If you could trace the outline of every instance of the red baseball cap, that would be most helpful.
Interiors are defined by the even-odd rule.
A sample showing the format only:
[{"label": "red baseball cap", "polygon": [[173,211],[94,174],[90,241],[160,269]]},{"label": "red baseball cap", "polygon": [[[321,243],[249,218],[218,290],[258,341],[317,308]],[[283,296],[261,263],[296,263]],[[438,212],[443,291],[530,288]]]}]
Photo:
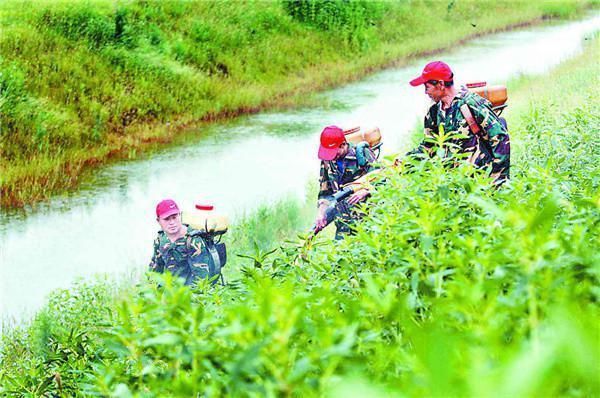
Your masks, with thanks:
[{"label": "red baseball cap", "polygon": [[346,140],[344,133],[342,129],[336,126],[329,126],[325,127],[321,133],[320,140],[320,145],[318,153],[318,158],[325,161],[333,160],[336,156],[339,148]]},{"label": "red baseball cap", "polygon": [[178,214],[180,211],[177,205],[173,200],[169,199],[165,199],[160,202],[156,207],[156,214],[158,218],[165,218],[170,216],[174,214]]},{"label": "red baseball cap", "polygon": [[436,80],[451,81],[453,78],[453,73],[450,68],[447,64],[441,61],[435,61],[427,64],[424,68],[420,76],[410,81],[410,85],[415,86],[421,85],[430,80]]}]

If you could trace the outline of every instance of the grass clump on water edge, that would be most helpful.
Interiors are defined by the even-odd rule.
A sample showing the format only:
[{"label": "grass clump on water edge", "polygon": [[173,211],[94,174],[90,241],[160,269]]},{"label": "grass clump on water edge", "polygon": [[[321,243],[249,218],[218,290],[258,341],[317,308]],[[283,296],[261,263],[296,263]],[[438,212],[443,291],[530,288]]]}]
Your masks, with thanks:
[{"label": "grass clump on water edge", "polygon": [[[568,63],[546,78],[557,83],[541,95],[512,108],[519,113],[518,120],[509,119],[514,147],[512,183],[499,190],[490,190],[488,177],[465,166],[448,170],[440,159],[415,164],[409,173],[386,172],[387,181],[371,198],[368,217],[357,227],[357,235],[340,242],[320,241],[315,250],[303,251],[293,242],[245,267],[234,289],[202,285],[193,291],[164,275],[162,291],[145,284],[124,293],[120,299],[90,298],[76,299],[64,318],[52,316],[62,308],[52,308],[23,339],[3,346],[0,392],[7,395],[56,393],[77,396],[191,396],[200,392],[209,395],[343,395],[350,388],[383,396],[594,396],[600,391],[598,326],[600,289],[598,163],[600,116],[591,84],[584,84],[597,69],[594,56],[600,46],[595,39],[584,56]],[[61,319],[62,329],[55,335],[50,328]],[[571,103],[571,99],[583,95],[589,102]],[[63,345],[35,343],[59,339]],[[559,99],[568,106],[557,106],[552,99]],[[531,83],[540,90],[538,77]]]},{"label": "grass clump on water edge", "polygon": [[137,157],[156,143],[170,142],[180,129],[194,124],[295,103],[309,93],[356,79],[374,70],[419,53],[447,47],[465,38],[548,16],[570,17],[593,3],[585,1],[550,2],[524,2],[483,0],[478,2],[448,1],[375,2],[363,1],[274,1],[270,2],[176,1],[115,2],[111,1],[37,1],[8,0],[0,4],[0,115],[0,203],[4,206],[20,206],[42,200],[61,190],[78,186],[82,172],[114,158],[128,159]]},{"label": "grass clump on water edge", "polygon": [[311,227],[316,211],[316,184],[309,183],[306,190],[308,195],[301,201],[296,198],[289,198],[277,201],[276,203],[264,205],[247,215],[240,217],[224,237],[228,252],[228,260],[224,272],[226,278],[236,280],[240,275],[240,271],[246,266],[258,262],[279,250],[283,242],[289,239],[296,239],[296,235],[306,235]]}]

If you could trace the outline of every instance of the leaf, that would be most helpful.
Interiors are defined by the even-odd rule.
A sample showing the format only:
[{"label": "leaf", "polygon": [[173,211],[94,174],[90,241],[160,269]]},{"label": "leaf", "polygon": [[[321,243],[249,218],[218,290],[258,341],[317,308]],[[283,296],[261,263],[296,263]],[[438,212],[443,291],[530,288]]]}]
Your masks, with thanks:
[{"label": "leaf", "polygon": [[121,383],[116,386],[116,387],[113,392],[112,396],[116,398],[133,398],[133,395],[128,386],[122,383]]},{"label": "leaf", "polygon": [[314,368],[309,357],[305,357],[295,362],[293,369],[289,376],[290,380],[298,380],[302,378]]},{"label": "leaf", "polygon": [[144,340],[142,344],[143,347],[148,347],[158,345],[168,345],[166,346],[176,345],[180,344],[182,340],[181,336],[171,333],[165,333],[158,336]]}]

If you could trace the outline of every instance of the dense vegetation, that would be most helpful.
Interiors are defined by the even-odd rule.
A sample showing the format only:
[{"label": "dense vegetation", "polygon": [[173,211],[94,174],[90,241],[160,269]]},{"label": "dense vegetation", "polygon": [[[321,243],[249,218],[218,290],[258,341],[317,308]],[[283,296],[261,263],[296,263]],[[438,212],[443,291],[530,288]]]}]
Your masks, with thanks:
[{"label": "dense vegetation", "polygon": [[135,157],[145,149],[170,141],[178,131],[193,124],[306,100],[307,94],[360,76],[373,70],[418,53],[446,47],[464,38],[544,17],[569,17],[595,1],[470,1],[406,0],[393,2],[292,0],[270,1],[154,1],[116,2],[111,0],[49,1],[6,0],[0,3],[0,201],[3,206],[17,206],[43,199],[58,190],[76,186],[82,177],[82,171],[116,157]]},{"label": "dense vegetation", "polygon": [[4,336],[1,355],[0,394],[11,396],[54,394],[61,396],[194,396],[199,392],[206,395],[305,396],[321,395],[416,396],[597,396],[600,391],[600,325],[600,253],[600,180],[599,103],[595,96],[600,40],[590,42],[585,55],[568,63],[542,80],[555,83],[540,85],[540,78],[519,80],[511,108],[512,143],[514,148],[512,182],[500,190],[492,190],[488,178],[466,166],[449,170],[439,158],[412,164],[409,173],[390,169],[370,202],[367,218],[357,226],[357,234],[337,244],[321,238],[312,244],[296,239],[283,243],[277,252],[267,255],[264,250],[245,266],[239,279],[226,289],[204,285],[193,291],[166,277],[160,290],[147,283],[120,291],[118,299],[114,288],[102,284],[58,292],[28,329],[16,329]]}]

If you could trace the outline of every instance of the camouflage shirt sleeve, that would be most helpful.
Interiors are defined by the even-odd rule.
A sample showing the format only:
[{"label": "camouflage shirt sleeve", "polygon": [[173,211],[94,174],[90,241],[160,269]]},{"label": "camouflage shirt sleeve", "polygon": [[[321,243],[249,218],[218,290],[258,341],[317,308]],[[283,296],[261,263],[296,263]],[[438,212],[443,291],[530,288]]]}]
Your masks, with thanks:
[{"label": "camouflage shirt sleeve", "polygon": [[320,168],[319,186],[318,199],[323,199],[334,194],[336,190],[335,178],[331,169],[333,167],[331,161],[321,161]]},{"label": "camouflage shirt sleeve", "polygon": [[164,272],[165,266],[165,264],[161,254],[159,250],[160,241],[160,237],[157,237],[154,242],[153,250],[153,254],[149,267],[151,271],[160,272],[160,273]]},{"label": "camouflage shirt sleeve", "polygon": [[500,121],[498,117],[484,99],[475,95],[469,95],[466,101],[476,121],[483,130],[483,138],[489,144],[489,148],[493,157],[492,164],[492,169],[490,175],[496,184],[502,183],[509,177],[510,161],[510,141],[508,133]]}]

